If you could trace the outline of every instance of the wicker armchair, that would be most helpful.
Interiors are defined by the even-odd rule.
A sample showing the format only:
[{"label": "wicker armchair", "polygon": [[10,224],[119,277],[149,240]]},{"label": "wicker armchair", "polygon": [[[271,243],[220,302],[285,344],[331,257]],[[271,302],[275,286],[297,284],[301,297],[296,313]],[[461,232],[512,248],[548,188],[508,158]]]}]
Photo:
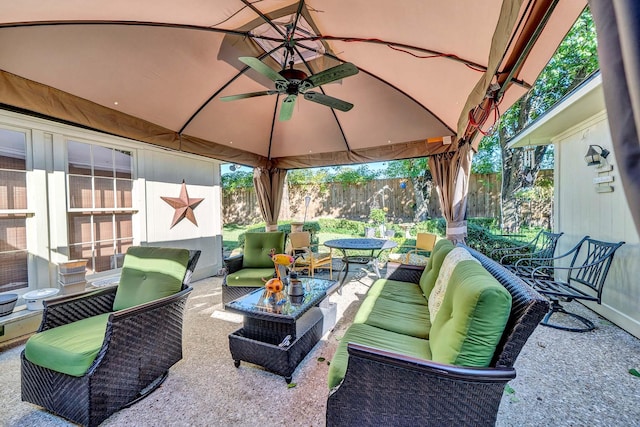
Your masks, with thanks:
[{"label": "wicker armchair", "polygon": [[[113,312],[119,286],[75,296],[62,297],[45,303],[42,322],[38,332],[49,331],[75,322],[97,317],[101,315],[108,316],[103,342],[94,360],[84,374],[78,376],[60,372],[31,362],[26,356],[27,348],[21,353],[22,400],[39,405],[52,412],[81,425],[96,426],[115,412],[145,397],[159,386],[167,376],[169,368],[182,358],[182,320],[186,300],[192,289],[188,285],[201,251],[189,251],[186,267],[180,265],[184,272],[180,291],[167,296]],[[172,253],[184,254],[185,250],[139,247],[128,250],[127,257],[132,252],[144,258],[144,253],[158,254],[157,249],[165,256]],[[126,256],[122,275],[131,274],[144,280],[155,276],[153,271],[144,272],[139,268],[131,273],[125,271],[127,263]],[[152,266],[168,260],[155,258],[142,261]]]},{"label": "wicker armchair", "polygon": [[284,253],[285,241],[284,232],[251,232],[245,234],[244,250],[242,254],[224,259],[225,267],[225,275],[223,279],[222,290],[223,305],[244,295],[264,285],[267,280],[273,277],[275,271],[274,264],[269,255],[270,251],[274,248],[276,253]]},{"label": "wicker armchair", "polygon": [[[512,295],[512,306],[510,316],[489,368],[469,368],[442,364],[355,344],[348,344],[349,359],[347,371],[342,383],[330,392],[327,403],[326,426],[366,426],[389,425],[450,426],[494,426],[505,384],[516,376],[514,362],[529,337],[549,308],[548,301],[499,264],[476,251],[467,248],[481,263]],[[418,283],[423,267],[401,265],[392,269],[389,279]]]}]

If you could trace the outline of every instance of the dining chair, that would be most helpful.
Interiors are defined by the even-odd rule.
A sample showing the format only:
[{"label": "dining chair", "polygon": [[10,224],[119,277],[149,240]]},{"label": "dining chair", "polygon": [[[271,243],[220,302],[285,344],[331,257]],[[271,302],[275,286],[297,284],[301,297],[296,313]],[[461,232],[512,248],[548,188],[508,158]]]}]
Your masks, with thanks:
[{"label": "dining chair", "polygon": [[432,233],[418,233],[416,239],[416,245],[402,245],[398,246],[397,250],[410,249],[405,253],[396,253],[391,259],[404,264],[419,265],[426,265],[436,242],[437,235]]},{"label": "dining chair", "polygon": [[316,246],[316,251],[312,251],[311,236],[309,232],[304,231],[302,232],[293,232],[289,234],[290,249],[289,252],[295,258],[294,269],[296,271],[308,269],[310,277],[314,277],[315,270],[328,266],[330,279],[332,280],[332,249],[328,247],[328,252],[318,252]]}]

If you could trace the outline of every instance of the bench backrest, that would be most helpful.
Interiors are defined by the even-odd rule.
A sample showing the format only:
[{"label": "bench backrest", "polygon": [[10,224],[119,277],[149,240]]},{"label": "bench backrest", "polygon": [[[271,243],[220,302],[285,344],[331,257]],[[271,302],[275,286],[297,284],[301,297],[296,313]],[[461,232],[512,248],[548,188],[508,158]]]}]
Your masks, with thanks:
[{"label": "bench backrest", "polygon": [[555,251],[559,238],[565,233],[553,233],[546,231],[541,231],[539,235],[538,248],[532,255],[532,257],[551,260],[554,256]]},{"label": "bench backrest", "polygon": [[527,340],[549,309],[549,301],[501,265],[483,254],[468,247],[461,245],[467,249],[494,277],[500,283],[508,290],[512,297],[512,303],[510,315],[500,341],[496,349],[491,365],[493,367],[512,367],[516,359]]},{"label": "bench backrest", "polygon": [[[596,240],[586,236],[569,252],[573,254],[568,275],[567,282],[577,282],[592,289],[597,293],[598,301],[600,301],[602,293],[603,286],[613,259],[616,250],[626,242],[621,242],[613,243]],[[578,266],[576,262],[583,258],[579,256],[581,252],[585,254],[584,258]]]}]

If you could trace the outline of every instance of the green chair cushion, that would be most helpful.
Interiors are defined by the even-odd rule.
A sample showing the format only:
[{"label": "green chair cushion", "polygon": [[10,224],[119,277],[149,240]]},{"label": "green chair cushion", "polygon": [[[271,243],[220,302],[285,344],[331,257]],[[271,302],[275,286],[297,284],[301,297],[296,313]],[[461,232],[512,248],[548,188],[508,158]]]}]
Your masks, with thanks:
[{"label": "green chair cushion", "polygon": [[426,359],[430,359],[429,341],[397,333],[361,323],[359,324],[354,323],[348,329],[340,341],[329,367],[328,376],[328,384],[331,389],[340,384],[346,373],[348,360],[347,344],[350,342],[399,353],[415,357]]},{"label": "green chair cushion", "polygon": [[171,295],[180,291],[189,260],[189,251],[185,249],[146,247],[137,247],[130,247],[124,259],[120,281],[117,289],[113,307],[114,311],[121,310]]},{"label": "green chair cushion", "polygon": [[285,237],[284,232],[251,232],[245,234],[244,252],[242,268],[274,268],[274,264],[269,255],[271,249],[275,249],[276,254],[283,253],[284,249]]},{"label": "green chair cushion", "polygon": [[454,247],[453,243],[445,238],[437,242],[427,265],[421,276],[419,283],[423,293],[428,297],[431,293],[436,281],[445,257]]},{"label": "green chair cushion", "polygon": [[429,340],[433,361],[461,366],[480,367],[489,366],[508,319],[511,307],[511,295],[494,277],[475,261],[460,261],[453,272],[440,309],[431,327]]},{"label": "green chair cushion", "polygon": [[30,337],[25,346],[25,358],[35,364],[52,370],[73,376],[79,377],[85,374],[95,359],[103,343],[108,320],[110,313],[106,313],[40,332]]},{"label": "green chair cushion", "polygon": [[387,279],[377,279],[367,292],[367,296],[380,297],[400,302],[421,305],[426,305],[427,301],[423,294],[421,289],[417,284]]},{"label": "green chair cushion", "polygon": [[428,339],[430,327],[429,312],[428,306],[399,302],[384,298],[379,297],[367,296],[361,304],[355,317],[353,323],[363,323],[394,332],[419,338]]},{"label": "green chair cushion", "polygon": [[254,287],[259,287],[264,286],[265,282],[273,277],[275,270],[273,266],[270,268],[245,268],[229,274],[226,277],[226,285],[229,286]]}]

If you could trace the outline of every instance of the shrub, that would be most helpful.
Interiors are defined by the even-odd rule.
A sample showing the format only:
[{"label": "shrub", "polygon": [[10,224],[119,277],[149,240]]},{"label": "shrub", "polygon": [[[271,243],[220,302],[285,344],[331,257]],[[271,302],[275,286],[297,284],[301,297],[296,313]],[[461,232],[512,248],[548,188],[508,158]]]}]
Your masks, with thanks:
[{"label": "shrub", "polygon": [[[309,231],[311,234],[311,240],[312,244],[317,244],[318,242],[317,232],[320,231],[321,227],[317,221],[309,221],[304,223],[303,227],[303,231]],[[238,235],[238,243],[240,247],[244,247],[245,238],[245,234],[248,232],[265,232],[266,229],[264,225],[260,225],[246,230],[247,231]],[[278,231],[282,231],[285,232],[285,236],[291,232],[291,221],[287,221],[289,222],[284,222],[278,225]]]}]

